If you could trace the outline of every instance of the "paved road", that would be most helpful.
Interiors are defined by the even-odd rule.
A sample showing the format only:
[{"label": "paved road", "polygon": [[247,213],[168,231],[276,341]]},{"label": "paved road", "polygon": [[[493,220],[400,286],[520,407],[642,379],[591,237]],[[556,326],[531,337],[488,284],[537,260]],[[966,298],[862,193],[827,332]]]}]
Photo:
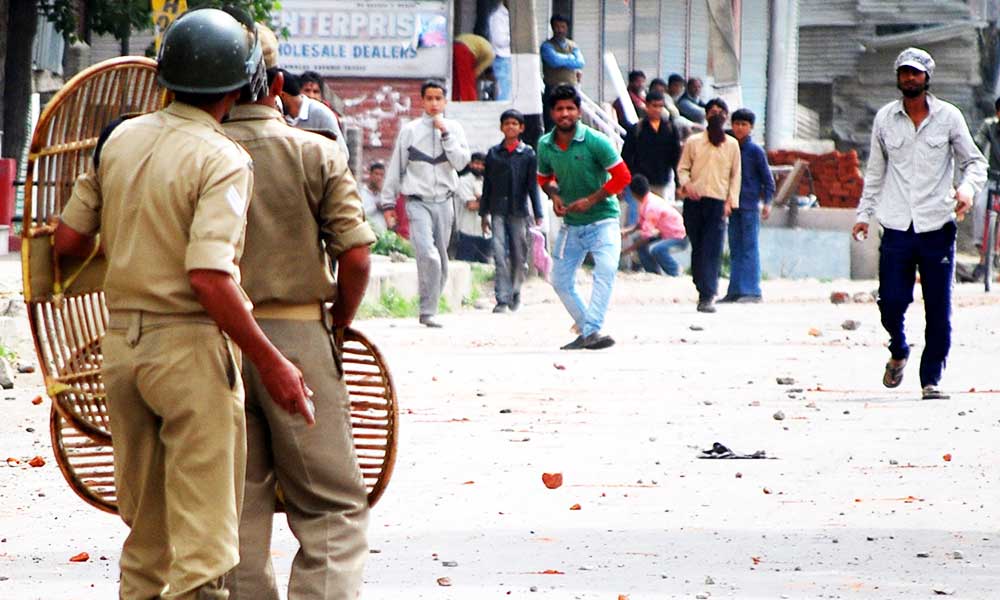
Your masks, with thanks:
[{"label": "paved road", "polygon": [[[737,598],[931,598],[935,589],[978,600],[995,597],[1000,586],[1000,487],[996,470],[1000,460],[1000,381],[995,363],[1000,353],[1000,306],[974,286],[960,287],[955,317],[955,344],[945,382],[951,401],[920,402],[915,363],[898,391],[879,385],[886,352],[875,304],[830,305],[831,290],[870,291],[872,282],[764,282],[765,305],[722,306],[716,316],[695,313],[691,283],[639,276],[620,279],[607,329],[620,343],[607,351],[560,352],[558,346],[570,340],[569,321],[549,288],[536,281],[526,293],[526,306],[517,315],[491,315],[487,309],[443,316],[446,329],[431,332],[410,321],[369,321],[359,326],[386,351],[403,403],[399,462],[392,483],[373,515],[366,599],[473,599],[506,597],[570,599]],[[115,596],[117,551],[126,530],[117,519],[85,507],[66,487],[52,461],[42,469],[0,467],[0,599],[105,599]],[[50,454],[46,425],[48,401],[35,407],[29,399],[41,391],[36,375],[0,401],[0,454],[22,458]],[[707,461],[695,457],[716,440],[740,451],[764,450],[777,460]],[[279,524],[274,552],[279,577],[286,577],[295,546],[285,527]],[[554,491],[542,486],[542,472],[562,472],[565,484]],[[915,305],[908,327],[918,341],[923,322]],[[846,318],[862,322],[857,332],[840,329]],[[81,550],[93,557],[86,564],[67,561]],[[777,385],[777,377],[794,377],[793,385]]]}]

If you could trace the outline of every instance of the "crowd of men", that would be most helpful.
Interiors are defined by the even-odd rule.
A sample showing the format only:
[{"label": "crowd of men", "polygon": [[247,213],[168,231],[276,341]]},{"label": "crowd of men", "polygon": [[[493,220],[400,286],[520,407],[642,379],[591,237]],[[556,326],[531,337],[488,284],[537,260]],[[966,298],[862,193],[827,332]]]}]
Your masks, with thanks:
[{"label": "crowd of men", "polygon": [[[729,288],[719,302],[761,303],[759,239],[760,221],[768,218],[775,187],[764,150],[751,139],[756,116],[745,107],[732,112],[721,97],[701,102],[702,81],[671,75],[668,80],[654,79],[646,90],[644,72],[629,73],[628,94],[614,104],[625,133],[620,155],[607,137],[581,123],[581,98],[578,87],[584,62],[582,51],[568,38],[569,20],[556,14],[551,20],[553,35],[541,48],[547,133],[537,142],[537,162],[521,161],[537,169],[537,187],[551,199],[553,213],[563,221],[553,247],[552,286],[574,322],[575,339],[561,348],[568,350],[606,348],[616,342],[602,330],[621,256],[635,252],[643,269],[675,277],[681,272],[672,252],[691,247],[691,275],[698,293],[697,311],[714,314],[723,250],[728,236],[731,264]],[[950,344],[950,299],[954,257],[954,221],[972,206],[972,194],[983,188],[986,164],[958,110],[928,93],[935,62],[924,50],[910,48],[901,53],[895,66],[903,99],[882,109],[908,118],[889,139],[881,138],[888,116],[877,116],[865,187],[854,235],[861,240],[868,234],[868,222],[877,215],[884,230],[881,250],[879,307],[892,343],[882,383],[891,388],[900,384],[909,352],[902,325],[918,270],[924,287],[928,343],[922,360],[921,385],[925,399],[947,396],[937,388]],[[466,186],[458,179],[446,190],[459,200],[452,207],[463,223],[458,236],[463,259],[484,260],[488,254],[474,230],[474,211],[485,217],[496,204],[492,192],[499,177],[504,180],[504,198],[531,212],[538,224],[543,220],[534,186],[527,185],[510,198],[511,169],[495,160],[528,149],[505,124],[508,113],[501,120],[505,141],[466,167],[449,159],[448,173],[471,178]],[[490,246],[503,279],[497,283],[497,313],[519,306],[518,294],[509,295],[508,273],[523,269],[524,225],[518,221],[515,236],[508,231]],[[894,151],[913,139],[911,128],[920,136],[947,133],[927,142],[934,149],[922,169]],[[591,299],[586,304],[575,290],[575,272],[588,258],[593,263]],[[931,176],[925,197],[914,199],[908,191],[910,183]],[[996,120],[989,120],[980,133],[981,140],[995,149]],[[951,172],[952,156],[965,179],[951,191]],[[617,195],[622,194],[627,211],[622,228]],[[441,240],[435,260],[446,265],[447,252]],[[394,158],[413,154],[397,143]],[[425,317],[422,291],[421,323],[439,326]],[[639,119],[630,124],[626,102]]]},{"label": "crowd of men", "polygon": [[[568,37],[569,19],[555,14],[550,22],[554,35],[540,47],[544,85],[544,117],[550,131],[538,141],[537,152],[522,140],[526,118],[515,110],[504,111],[499,122],[504,141],[484,153],[470,153],[461,124],[442,117],[449,96],[441,83],[427,82],[421,89],[424,116],[403,125],[388,165],[371,162],[368,188],[362,190],[368,217],[378,231],[387,226],[405,234],[413,244],[417,259],[420,296],[420,323],[430,327],[442,326],[436,316],[450,258],[481,262],[493,261],[497,266],[496,313],[517,310],[527,266],[529,229],[542,227],[547,211],[541,206],[539,190],[561,201],[566,193],[546,186],[559,178],[545,168],[545,156],[572,154],[570,142],[585,141],[589,160],[574,164],[572,174],[561,178],[564,188],[588,180],[588,190],[573,189],[574,201],[595,191],[609,178],[613,182],[604,198],[594,199],[585,211],[553,205],[553,214],[563,218],[563,228],[552,245],[556,258],[552,284],[573,318],[575,331],[583,338],[597,333],[594,324],[603,320],[620,257],[622,237],[627,237],[626,256],[634,253],[645,270],[675,276],[681,272],[671,253],[691,246],[692,272],[699,294],[698,310],[713,313],[728,217],[733,276],[723,302],[760,302],[758,234],[761,214],[766,218],[775,186],[763,150],[750,139],[756,115],[743,108],[732,115],[733,131],[725,132],[730,110],[722,99],[700,100],[702,81],[673,75],[668,82],[653,79],[647,91],[643,72],[629,73],[629,97],[615,103],[626,129],[620,156],[612,143],[596,152],[601,135],[581,123],[579,84],[584,60],[581,50]],[[570,233],[579,225],[616,220],[618,241],[614,252],[587,248],[564,263]],[[597,293],[592,310],[603,314],[586,325],[581,302],[570,282],[577,265],[566,273],[559,267],[588,258],[600,267],[594,271],[599,290],[607,290],[608,301]],[[636,124],[625,120],[621,102],[630,101],[640,119]],[[619,223],[617,196],[622,193],[628,211],[623,224]],[[556,119],[557,100],[574,104],[562,112],[563,126]],[[663,215],[677,213],[676,201],[683,202],[683,217],[664,220]],[[553,139],[563,140],[563,147],[547,153]],[[636,188],[628,185],[631,175],[643,175]],[[604,171],[620,164],[620,179]],[[606,335],[601,344],[614,343]]]},{"label": "crowd of men", "polygon": [[[726,301],[760,302],[757,231],[774,189],[765,154],[751,139],[755,115],[714,98],[700,105],[696,79],[681,97],[643,86],[634,72],[628,96],[643,116],[627,129],[622,154],[608,137],[582,123],[578,76],[547,79],[559,69],[578,70],[583,58],[565,35],[566,19],[554,18],[550,49],[565,66],[547,65],[546,111],[552,126],[534,148],[524,142],[525,116],[507,109],[497,123],[503,140],[482,154],[471,154],[461,123],[443,116],[448,97],[444,83],[429,80],[420,88],[423,115],[402,127],[388,164],[371,164],[368,183],[360,188],[351,174],[335,117],[303,92],[323,83],[279,68],[275,34],[238,13],[201,8],[184,14],[166,31],[158,58],[158,80],[175,99],[156,113],[115,121],[103,134],[92,164],[78,181],[54,235],[56,252],[86,257],[101,249],[109,260],[104,288],[110,321],[102,347],[120,513],[131,529],[121,554],[121,597],[182,599],[279,598],[269,553],[277,486],[299,549],[293,561],[288,597],[356,599],[362,585],[368,505],[350,434],[350,412],[337,335],[352,322],[368,282],[369,250],[377,231],[397,227],[397,201],[402,199],[417,260],[421,324],[434,328],[458,210],[458,255],[496,263],[495,313],[517,311],[527,266],[527,230],[544,224],[543,192],[562,225],[553,243],[551,283],[573,321],[575,335],[564,350],[601,350],[616,343],[603,329],[625,238],[645,269],[675,276],[681,271],[670,252],[689,243],[699,312],[714,312],[726,222],[734,266]],[[874,218],[882,225],[879,306],[890,344],[883,385],[900,386],[909,353],[902,322],[919,272],[928,319],[920,376],[924,399],[946,398],[938,386],[948,353],[956,218],[968,211],[986,178],[986,163],[957,108],[928,94],[934,60],[923,50],[906,49],[894,64],[902,98],[885,106],[875,118],[865,189],[853,234],[862,239]],[[585,302],[576,289],[576,273],[589,255],[593,263],[591,298]],[[628,189],[636,209],[623,228],[618,197]],[[681,119],[704,124],[704,129],[683,137]],[[962,174],[952,191],[955,165]],[[185,164],[182,178],[172,168]]]}]

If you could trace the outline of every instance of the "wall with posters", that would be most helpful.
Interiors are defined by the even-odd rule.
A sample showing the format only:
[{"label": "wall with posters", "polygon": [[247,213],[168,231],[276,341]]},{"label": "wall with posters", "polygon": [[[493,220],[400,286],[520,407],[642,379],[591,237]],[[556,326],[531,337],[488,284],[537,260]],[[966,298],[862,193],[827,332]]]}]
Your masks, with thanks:
[{"label": "wall with posters", "polygon": [[282,67],[297,74],[310,69],[324,76],[326,97],[340,114],[344,125],[359,127],[362,136],[364,172],[372,160],[387,160],[401,125],[422,113],[419,89],[424,80],[432,78],[449,79],[451,65],[452,0],[282,0],[280,9],[273,14],[275,27],[287,29],[288,37],[279,40],[279,61]]}]

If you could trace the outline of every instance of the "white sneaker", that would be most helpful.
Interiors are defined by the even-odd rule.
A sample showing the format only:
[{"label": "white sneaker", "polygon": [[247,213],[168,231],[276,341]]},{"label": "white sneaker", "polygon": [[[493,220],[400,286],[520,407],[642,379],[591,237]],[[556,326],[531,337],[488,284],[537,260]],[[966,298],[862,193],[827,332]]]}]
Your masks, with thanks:
[{"label": "white sneaker", "polygon": [[950,399],[950,395],[944,392],[934,385],[928,385],[923,387],[922,392],[922,399],[927,400],[937,400]]}]

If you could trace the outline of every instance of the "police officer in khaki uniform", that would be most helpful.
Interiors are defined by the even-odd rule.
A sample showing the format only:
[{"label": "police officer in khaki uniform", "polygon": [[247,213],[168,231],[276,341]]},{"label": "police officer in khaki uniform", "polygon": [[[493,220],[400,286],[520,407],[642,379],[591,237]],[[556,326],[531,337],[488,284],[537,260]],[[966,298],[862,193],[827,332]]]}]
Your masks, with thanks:
[{"label": "police officer in khaki uniform", "polygon": [[245,25],[221,10],[201,9],[183,15],[166,31],[158,61],[158,81],[177,95],[166,109],[120,123],[95,154],[95,165],[78,182],[55,234],[57,253],[81,255],[93,250],[96,232],[109,262],[104,287],[110,317],[108,333],[103,341],[104,376],[115,456],[115,480],[121,517],[131,528],[121,553],[121,599],[228,599],[222,577],[238,563],[238,527],[246,458],[243,390],[232,340],[245,352],[280,408],[309,417],[308,393],[299,370],[270,344],[253,319],[239,281],[238,260],[242,252],[245,217],[252,186],[250,155],[223,134],[220,122],[250,80],[263,89],[264,79],[259,46],[248,18]]},{"label": "police officer in khaki uniform", "polygon": [[[258,371],[250,365],[244,372],[248,452],[245,503],[240,525],[240,563],[226,581],[234,600],[277,600],[279,596],[271,563],[270,547],[275,500],[275,483],[280,484],[289,525],[301,545],[293,561],[287,597],[294,600],[349,600],[359,596],[368,548],[366,538],[368,511],[366,491],[353,447],[349,401],[333,336],[334,329],[350,325],[368,283],[369,247],[377,238],[364,219],[362,200],[339,144],[319,135],[287,126],[274,101],[282,89],[283,75],[277,68],[277,42],[272,33],[259,25],[269,84],[268,94],[254,103],[245,94],[224,124],[225,132],[249,151],[255,164],[255,189],[248,216],[245,250],[241,264],[244,287],[255,306],[254,313],[267,337],[302,370],[314,393],[316,426],[310,427],[270,403]],[[323,311],[323,303],[335,301],[332,315]],[[329,260],[337,262],[335,283]]]}]

